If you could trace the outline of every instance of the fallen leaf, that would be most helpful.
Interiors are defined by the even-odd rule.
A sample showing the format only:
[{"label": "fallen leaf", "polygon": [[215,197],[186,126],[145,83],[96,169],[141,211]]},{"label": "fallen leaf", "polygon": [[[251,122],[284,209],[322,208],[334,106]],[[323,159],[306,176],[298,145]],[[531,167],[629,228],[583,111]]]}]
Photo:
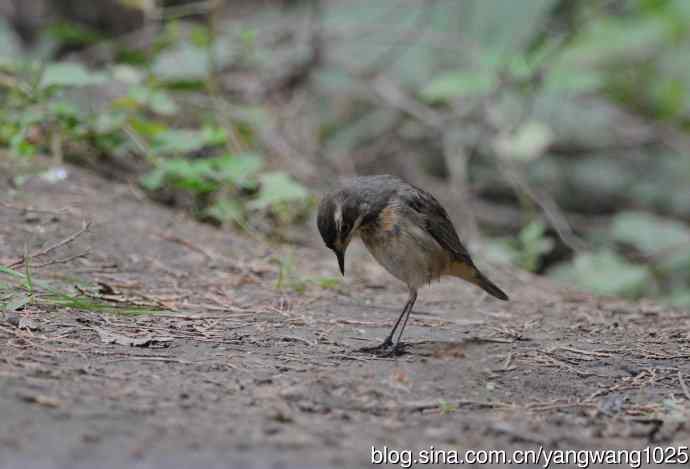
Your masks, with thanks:
[{"label": "fallen leaf", "polygon": [[10,310],[5,314],[4,320],[8,323],[17,328],[21,330],[28,330],[35,331],[40,329],[37,323],[30,318],[24,315],[18,314],[16,311]]},{"label": "fallen leaf", "polygon": [[40,405],[45,407],[56,408],[61,407],[63,403],[62,401],[56,398],[48,396],[43,395],[25,394],[19,394],[18,397],[23,401],[28,403]]},{"label": "fallen leaf", "polygon": [[462,358],[465,356],[464,349],[463,345],[459,344],[452,344],[445,346],[436,348],[431,355],[435,358]]},{"label": "fallen leaf", "polygon": [[169,347],[173,340],[171,337],[157,337],[153,336],[135,337],[128,336],[110,331],[100,328],[95,328],[102,342],[108,344],[115,344],[134,347]]}]

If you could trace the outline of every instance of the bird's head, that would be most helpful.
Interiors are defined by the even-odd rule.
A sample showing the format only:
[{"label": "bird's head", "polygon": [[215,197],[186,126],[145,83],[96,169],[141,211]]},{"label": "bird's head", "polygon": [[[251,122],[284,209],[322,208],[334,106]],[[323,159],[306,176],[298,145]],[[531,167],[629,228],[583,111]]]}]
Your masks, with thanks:
[{"label": "bird's head", "polygon": [[368,205],[355,193],[345,189],[324,196],[318,207],[317,225],[325,245],[336,254],[341,272],[344,276],[345,256],[346,249],[359,228],[366,213]]}]

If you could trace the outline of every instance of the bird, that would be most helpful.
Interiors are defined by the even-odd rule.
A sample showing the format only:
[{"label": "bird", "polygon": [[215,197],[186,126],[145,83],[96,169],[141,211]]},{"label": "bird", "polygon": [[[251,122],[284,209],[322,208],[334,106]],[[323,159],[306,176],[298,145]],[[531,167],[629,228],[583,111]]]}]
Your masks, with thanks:
[{"label": "bird", "polygon": [[[391,354],[401,354],[401,338],[417,298],[419,289],[443,276],[458,277],[477,286],[498,299],[508,301],[509,297],[477,268],[459,236],[445,209],[431,193],[391,175],[374,175],[352,177],[340,187],[324,195],[319,203],[317,214],[317,226],[325,246],[335,253],[341,274],[345,276],[345,257],[347,248],[354,237],[359,236],[374,259],[394,277],[406,284],[409,293],[407,302],[389,334],[381,345],[360,349],[364,351]],[[392,340],[399,326],[401,326],[396,341]]]}]

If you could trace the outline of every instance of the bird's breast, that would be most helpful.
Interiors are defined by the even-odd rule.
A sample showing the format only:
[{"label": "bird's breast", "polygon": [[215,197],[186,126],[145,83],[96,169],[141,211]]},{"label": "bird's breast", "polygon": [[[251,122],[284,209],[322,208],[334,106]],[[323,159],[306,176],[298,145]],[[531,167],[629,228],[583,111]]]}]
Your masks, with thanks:
[{"label": "bird's breast", "polygon": [[440,277],[448,267],[450,259],[448,254],[425,230],[392,209],[387,208],[383,210],[376,223],[364,226],[360,230],[360,235],[365,245],[376,260],[391,274],[411,287],[415,289]]}]

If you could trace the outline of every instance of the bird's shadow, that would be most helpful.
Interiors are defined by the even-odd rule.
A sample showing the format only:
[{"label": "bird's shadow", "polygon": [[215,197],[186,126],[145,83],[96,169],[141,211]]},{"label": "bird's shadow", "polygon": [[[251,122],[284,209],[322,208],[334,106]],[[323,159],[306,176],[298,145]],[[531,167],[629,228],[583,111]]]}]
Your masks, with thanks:
[{"label": "bird's shadow", "polygon": [[467,348],[491,343],[492,341],[477,337],[473,337],[458,341],[451,341],[429,340],[414,342],[401,342],[395,350],[391,349],[382,349],[378,350],[364,349],[355,350],[360,354],[378,357],[396,357],[410,355],[443,359],[459,359],[464,357]]}]

